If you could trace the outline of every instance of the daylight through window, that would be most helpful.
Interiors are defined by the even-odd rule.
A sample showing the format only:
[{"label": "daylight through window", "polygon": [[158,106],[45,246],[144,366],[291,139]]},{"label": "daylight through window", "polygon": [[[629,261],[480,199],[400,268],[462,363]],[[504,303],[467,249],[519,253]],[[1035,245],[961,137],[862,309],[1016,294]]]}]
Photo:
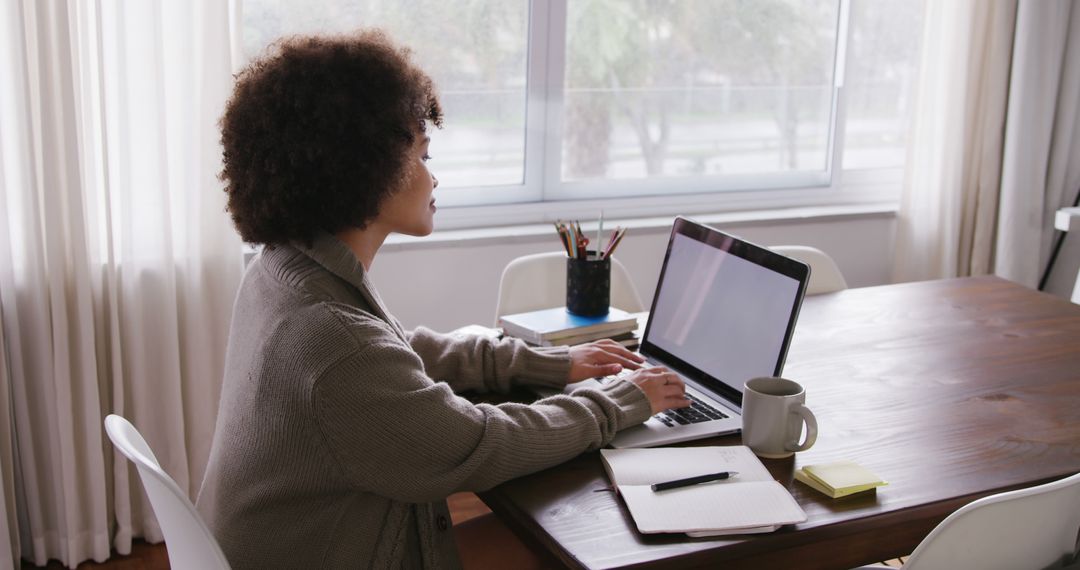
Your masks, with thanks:
[{"label": "daylight through window", "polygon": [[897,0],[385,0],[243,0],[242,35],[248,58],[282,35],[337,32],[370,26],[381,27],[410,48],[438,85],[446,114],[446,129],[433,133],[433,167],[440,179],[439,204],[452,206],[758,190],[838,187],[843,170],[892,176],[904,166],[907,126],[917,68],[922,3]]}]

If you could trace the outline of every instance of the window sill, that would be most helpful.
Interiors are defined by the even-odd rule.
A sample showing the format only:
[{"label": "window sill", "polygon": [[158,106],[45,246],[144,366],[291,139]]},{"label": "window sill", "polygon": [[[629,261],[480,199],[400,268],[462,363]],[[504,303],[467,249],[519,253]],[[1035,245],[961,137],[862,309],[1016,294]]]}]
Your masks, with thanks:
[{"label": "window sill", "polygon": [[[766,223],[795,223],[811,221],[820,222],[838,220],[894,218],[899,206],[893,202],[866,204],[818,206],[696,214],[687,215],[699,222],[728,228]],[[426,237],[415,237],[392,234],[380,250],[385,251],[403,251],[434,248],[474,246],[478,245],[523,243],[535,241],[539,237],[548,238],[555,232],[551,223],[535,223],[493,227],[439,230]],[[611,230],[617,225],[636,230],[669,230],[675,215],[606,220],[605,226]],[[596,221],[583,219],[582,226],[586,233],[596,232]]]}]

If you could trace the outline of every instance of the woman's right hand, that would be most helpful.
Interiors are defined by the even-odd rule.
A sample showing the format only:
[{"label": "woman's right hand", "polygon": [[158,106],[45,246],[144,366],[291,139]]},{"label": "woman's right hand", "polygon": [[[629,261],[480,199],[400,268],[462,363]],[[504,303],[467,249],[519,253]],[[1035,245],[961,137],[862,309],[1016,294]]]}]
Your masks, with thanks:
[{"label": "woman's right hand", "polygon": [[677,374],[664,367],[651,367],[637,370],[625,377],[626,380],[632,382],[644,391],[650,403],[653,415],[668,409],[689,407],[690,402],[685,396],[685,384]]}]

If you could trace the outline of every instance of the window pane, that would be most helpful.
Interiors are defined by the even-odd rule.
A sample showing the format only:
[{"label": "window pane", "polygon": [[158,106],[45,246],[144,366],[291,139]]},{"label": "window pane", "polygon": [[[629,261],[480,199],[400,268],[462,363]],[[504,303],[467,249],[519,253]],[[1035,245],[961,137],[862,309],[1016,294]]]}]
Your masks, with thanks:
[{"label": "window pane", "polygon": [[563,118],[562,180],[609,179],[814,171],[826,169],[839,0],[569,0]]},{"label": "window pane", "polygon": [[381,27],[390,33],[395,40],[413,49],[417,60],[436,82],[444,109],[446,129],[432,132],[432,169],[440,180],[439,192],[458,187],[522,183],[524,174],[526,75],[528,26],[528,0],[472,0],[467,3],[436,0],[243,0],[243,44],[247,57],[259,54],[269,43],[284,35],[339,33],[363,27]]},{"label": "window pane", "polygon": [[844,169],[903,167],[906,155],[906,137],[918,65],[920,32],[922,20],[922,3],[909,0],[853,0],[850,7],[851,40],[845,80],[846,118],[843,165]]}]

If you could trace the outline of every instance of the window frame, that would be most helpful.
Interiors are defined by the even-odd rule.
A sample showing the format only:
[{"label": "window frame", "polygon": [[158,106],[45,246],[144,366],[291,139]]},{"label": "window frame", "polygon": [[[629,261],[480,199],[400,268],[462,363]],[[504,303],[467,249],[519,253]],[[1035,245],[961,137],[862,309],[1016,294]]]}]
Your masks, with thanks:
[{"label": "window frame", "polygon": [[[562,181],[562,115],[567,5],[568,0],[530,1],[529,22],[524,184],[454,189],[439,197],[446,207],[437,213],[438,227],[447,229],[532,223],[582,217],[602,209],[609,218],[816,206],[897,203],[903,179],[903,167],[843,170],[846,117],[844,83],[850,38],[852,33],[850,0],[838,0],[837,44],[834,51],[833,93],[824,171],[685,177],[661,177],[641,179]],[[677,194],[662,191],[674,185],[681,186]],[[484,200],[498,194],[499,201]],[[464,199],[450,199],[450,192]]]},{"label": "window frame", "polygon": [[[562,125],[568,0],[529,0],[527,30],[523,173],[521,183],[447,188],[437,191],[436,225],[440,230],[544,222],[559,219],[596,217],[602,209],[608,219],[650,216],[817,206],[898,203],[904,167],[855,169],[843,170],[847,110],[844,101],[844,78],[852,32],[850,0],[838,0],[836,45],[833,54],[833,84],[824,170],[810,171],[617,179],[562,180]],[[438,177],[438,147],[431,168]]]}]

